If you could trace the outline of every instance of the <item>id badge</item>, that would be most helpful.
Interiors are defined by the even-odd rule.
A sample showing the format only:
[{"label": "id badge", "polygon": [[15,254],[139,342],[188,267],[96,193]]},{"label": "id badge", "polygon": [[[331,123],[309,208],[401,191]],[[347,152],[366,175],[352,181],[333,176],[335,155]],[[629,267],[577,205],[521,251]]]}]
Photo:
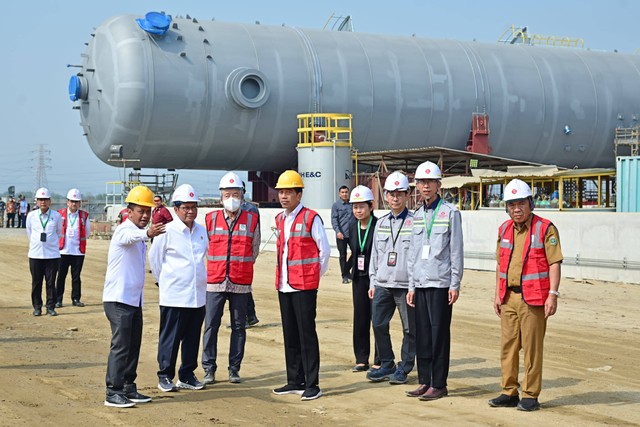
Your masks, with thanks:
[{"label": "id badge", "polygon": [[430,246],[429,244],[425,244],[422,249],[422,252],[421,259],[425,260],[429,258],[430,250]]},{"label": "id badge", "polygon": [[45,232],[42,232],[40,235],[40,241],[42,242],[46,242],[47,239],[46,238],[47,236]]},{"label": "id badge", "polygon": [[357,258],[357,267],[358,271],[364,271],[365,265],[365,256],[363,255],[358,255]]},{"label": "id badge", "polygon": [[397,253],[395,252],[391,252],[388,254],[387,265],[391,267],[395,267],[396,266],[397,258]]}]

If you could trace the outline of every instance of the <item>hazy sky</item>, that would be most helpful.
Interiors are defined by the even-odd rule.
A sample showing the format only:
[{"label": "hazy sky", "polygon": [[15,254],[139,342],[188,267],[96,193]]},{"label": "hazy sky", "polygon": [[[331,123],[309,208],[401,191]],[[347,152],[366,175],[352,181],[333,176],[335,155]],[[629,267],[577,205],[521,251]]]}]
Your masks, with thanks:
[{"label": "hazy sky", "polygon": [[[322,28],[332,14],[353,16],[355,31],[425,37],[494,42],[510,24],[527,25],[531,33],[583,38],[589,49],[635,53],[640,44],[637,40],[637,21],[640,16],[640,0],[570,0],[526,2],[482,1],[437,1],[399,0],[388,2],[365,0],[351,0],[317,2],[248,0],[240,1],[168,0],[150,1],[113,0],[80,2],[33,0],[4,3],[1,32],[3,47],[0,68],[0,194],[10,185],[15,185],[17,192],[34,190],[36,170],[35,154],[38,144],[45,144],[50,152],[50,168],[46,171],[50,190],[63,194],[72,186],[94,194],[105,192],[105,182],[122,179],[122,170],[105,164],[95,157],[82,133],[78,111],[73,110],[67,92],[68,80],[77,70],[66,68],[66,64],[77,64],[93,29],[110,16],[122,14],[143,15],[152,9],[174,15],[189,14],[195,18],[223,21],[280,25],[284,24],[305,28]],[[189,182],[202,193],[216,193],[220,172],[181,171],[180,183]],[[142,173],[155,173],[154,169]]]}]

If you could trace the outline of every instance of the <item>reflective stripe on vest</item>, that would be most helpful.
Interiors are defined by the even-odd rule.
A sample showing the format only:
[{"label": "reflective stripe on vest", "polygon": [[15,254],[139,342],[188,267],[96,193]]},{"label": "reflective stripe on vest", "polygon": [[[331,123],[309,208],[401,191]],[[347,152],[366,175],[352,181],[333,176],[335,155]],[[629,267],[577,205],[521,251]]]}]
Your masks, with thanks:
[{"label": "reflective stripe on vest", "polygon": [[[86,221],[88,217],[88,212],[81,210],[77,210],[78,216],[79,240],[79,249],[82,254],[86,254],[86,242],[87,238],[86,233]],[[63,221],[62,226],[62,232],[59,241],[59,248],[60,250],[64,249],[66,237],[67,225],[68,221],[67,214],[68,211],[66,207],[58,211],[62,217]]]}]

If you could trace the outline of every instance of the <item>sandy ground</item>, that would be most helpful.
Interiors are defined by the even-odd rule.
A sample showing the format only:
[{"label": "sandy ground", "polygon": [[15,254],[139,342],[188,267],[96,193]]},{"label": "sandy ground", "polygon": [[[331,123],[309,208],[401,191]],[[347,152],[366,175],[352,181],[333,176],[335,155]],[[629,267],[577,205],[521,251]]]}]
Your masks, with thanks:
[{"label": "sandy ground", "polygon": [[[276,396],[270,390],[285,383],[283,347],[276,293],[273,286],[274,253],[262,253],[258,261],[254,292],[260,324],[249,330],[241,384],[226,383],[223,369],[217,373],[220,381],[204,390],[163,393],[156,389],[156,354],[158,330],[158,292],[149,275],[145,293],[144,332],[137,384],[141,391],[152,396],[154,402],[123,410],[104,407],[104,379],[110,335],[109,325],[102,311],[101,296],[109,241],[90,240],[83,275],[83,309],[68,305],[58,310],[59,317],[32,317],[26,236],[19,230],[0,229],[0,375],[0,426],[31,425],[114,425],[159,426],[186,423],[193,425],[402,425],[423,421],[447,425],[568,425],[640,425],[640,376],[638,350],[640,346],[640,287],[626,284],[562,281],[558,314],[550,320],[546,341],[544,380],[540,411],[532,413],[487,406],[487,400],[499,394],[499,320],[492,311],[493,273],[465,270],[461,298],[455,306],[452,328],[452,363],[449,381],[450,396],[434,402],[423,402],[403,396],[405,391],[416,387],[417,377],[414,371],[407,386],[367,382],[363,373],[352,373],[351,321],[352,311],[349,285],[341,285],[337,260],[333,259],[328,274],[322,279],[317,319],[321,351],[321,387],[326,395],[315,401],[301,402],[296,395]],[[219,360],[224,368],[229,329],[222,328]],[[401,331],[396,315],[391,331],[395,346],[399,348]]]}]

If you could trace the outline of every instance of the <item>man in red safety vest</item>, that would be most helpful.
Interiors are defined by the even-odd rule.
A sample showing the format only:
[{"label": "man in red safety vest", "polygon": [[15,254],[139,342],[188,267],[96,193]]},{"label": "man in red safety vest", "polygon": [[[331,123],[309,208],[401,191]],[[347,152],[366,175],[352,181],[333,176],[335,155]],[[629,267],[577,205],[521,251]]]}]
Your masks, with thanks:
[{"label": "man in red safety vest", "polygon": [[[517,178],[507,184],[504,190],[504,201],[510,218],[499,227],[497,250],[496,289],[495,293],[494,310],[501,320],[501,345],[502,395],[488,401],[491,407],[516,407],[523,411],[533,411],[539,409],[538,397],[541,390],[543,347],[547,318],[556,313],[561,269],[562,255],[557,228],[550,222],[532,213],[534,206],[531,188],[525,183]],[[524,377],[522,383],[522,399],[518,394],[519,350],[524,349]]]},{"label": "man in red safety vest", "polygon": [[78,209],[82,200],[80,191],[77,188],[73,188],[68,191],[67,198],[67,208],[60,209],[59,212],[62,218],[62,233],[59,240],[60,255],[61,255],[56,285],[56,290],[57,299],[55,307],[59,308],[63,306],[63,298],[65,287],[65,282],[69,269],[71,269],[72,285],[71,297],[73,306],[84,307],[84,303],[81,300],[81,273],[85,257],[87,239],[90,233],[90,222],[88,218],[88,212]]},{"label": "man in red safety vest", "polygon": [[209,384],[215,381],[218,333],[226,301],[228,300],[231,317],[231,330],[228,373],[230,383],[241,383],[239,373],[244,355],[246,336],[246,317],[248,296],[252,290],[254,264],[259,252],[260,238],[259,215],[241,208],[243,183],[237,174],[230,172],[222,177],[219,186],[224,209],[213,211],[207,214],[205,219],[209,242],[207,254],[207,282],[205,328],[203,338],[202,366],[206,372],[202,382]]},{"label": "man in red safety vest", "polygon": [[317,213],[303,206],[301,202],[304,185],[301,176],[292,169],[281,173],[275,188],[279,191],[279,200],[284,211],[276,216],[277,249],[276,286],[278,293],[283,332],[287,378],[287,384],[272,391],[277,395],[292,394],[300,394],[302,400],[311,400],[319,398],[322,394],[319,385],[319,370],[320,362],[319,347],[315,324],[317,295],[320,277],[327,271],[330,249],[322,220]]}]

